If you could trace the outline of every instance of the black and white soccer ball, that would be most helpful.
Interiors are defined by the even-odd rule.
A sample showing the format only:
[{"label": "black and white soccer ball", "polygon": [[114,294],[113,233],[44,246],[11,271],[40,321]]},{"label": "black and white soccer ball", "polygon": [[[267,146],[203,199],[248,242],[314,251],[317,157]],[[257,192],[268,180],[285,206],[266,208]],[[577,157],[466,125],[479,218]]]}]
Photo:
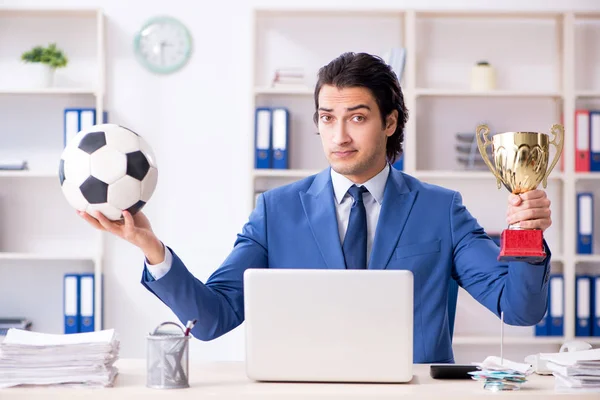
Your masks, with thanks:
[{"label": "black and white soccer ball", "polygon": [[59,167],[59,177],[62,191],[68,202],[75,209],[86,212],[91,215],[95,211],[99,211],[112,221],[121,219],[123,210],[129,211],[132,215],[141,210],[150,199],[157,185],[158,172],[154,154],[150,146],[141,136],[129,129],[116,124],[99,124],[79,132],[66,145],[61,155]]}]

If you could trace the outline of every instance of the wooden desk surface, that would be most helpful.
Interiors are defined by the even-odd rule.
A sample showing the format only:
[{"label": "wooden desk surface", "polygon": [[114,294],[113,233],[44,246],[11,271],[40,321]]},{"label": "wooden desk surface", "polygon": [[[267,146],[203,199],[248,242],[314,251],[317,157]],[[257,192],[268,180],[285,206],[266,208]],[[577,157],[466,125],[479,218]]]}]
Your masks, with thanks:
[{"label": "wooden desk surface", "polygon": [[519,391],[495,393],[483,389],[483,383],[472,380],[435,380],[429,377],[429,365],[415,365],[413,381],[405,384],[342,384],[320,383],[267,383],[251,381],[246,377],[244,363],[234,362],[199,364],[190,364],[190,388],[182,389],[151,389],[146,387],[145,359],[131,360],[126,359],[117,361],[119,372],[114,387],[97,389],[30,387],[15,387],[0,390],[0,399],[64,399],[79,398],[88,400],[101,399],[115,400],[124,399],[130,400],[139,399],[249,399],[386,399],[412,398],[445,399],[479,399],[483,396],[515,396],[521,398],[545,399],[550,396],[556,399],[600,399],[599,393],[566,394],[554,391],[554,376],[532,375]]}]

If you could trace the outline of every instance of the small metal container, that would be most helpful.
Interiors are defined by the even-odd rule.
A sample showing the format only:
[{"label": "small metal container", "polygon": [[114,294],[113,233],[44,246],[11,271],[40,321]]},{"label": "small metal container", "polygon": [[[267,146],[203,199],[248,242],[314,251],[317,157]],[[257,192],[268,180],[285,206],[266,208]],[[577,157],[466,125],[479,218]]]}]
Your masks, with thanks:
[{"label": "small metal container", "polygon": [[[185,335],[182,327],[174,322],[164,322],[157,326],[154,331],[147,336],[147,382],[146,386],[150,388],[162,389],[189,388],[189,335]],[[162,328],[167,325],[175,325],[181,332],[172,330],[168,331]]]}]

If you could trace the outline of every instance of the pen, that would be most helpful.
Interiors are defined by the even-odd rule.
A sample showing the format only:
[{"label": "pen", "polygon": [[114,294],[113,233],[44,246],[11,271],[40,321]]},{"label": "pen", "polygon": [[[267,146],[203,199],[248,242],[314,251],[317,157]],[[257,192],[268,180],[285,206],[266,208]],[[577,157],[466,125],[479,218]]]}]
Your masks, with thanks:
[{"label": "pen", "polygon": [[197,319],[193,319],[195,320],[189,320],[186,325],[186,328],[184,334],[186,336],[188,336],[191,330],[197,322]]}]

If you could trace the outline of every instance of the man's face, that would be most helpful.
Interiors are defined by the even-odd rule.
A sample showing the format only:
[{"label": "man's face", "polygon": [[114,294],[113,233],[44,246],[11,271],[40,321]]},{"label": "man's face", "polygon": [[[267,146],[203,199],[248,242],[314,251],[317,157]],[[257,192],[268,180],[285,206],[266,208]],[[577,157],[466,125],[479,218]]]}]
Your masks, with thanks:
[{"label": "man's face", "polygon": [[388,117],[385,126],[382,122],[380,112],[374,97],[368,89],[363,87],[339,88],[329,85],[324,85],[319,92],[318,127],[325,154],[332,168],[337,172],[347,177],[355,183],[362,183],[375,175],[384,168],[386,161],[386,139],[393,134],[396,128],[397,112]]}]

